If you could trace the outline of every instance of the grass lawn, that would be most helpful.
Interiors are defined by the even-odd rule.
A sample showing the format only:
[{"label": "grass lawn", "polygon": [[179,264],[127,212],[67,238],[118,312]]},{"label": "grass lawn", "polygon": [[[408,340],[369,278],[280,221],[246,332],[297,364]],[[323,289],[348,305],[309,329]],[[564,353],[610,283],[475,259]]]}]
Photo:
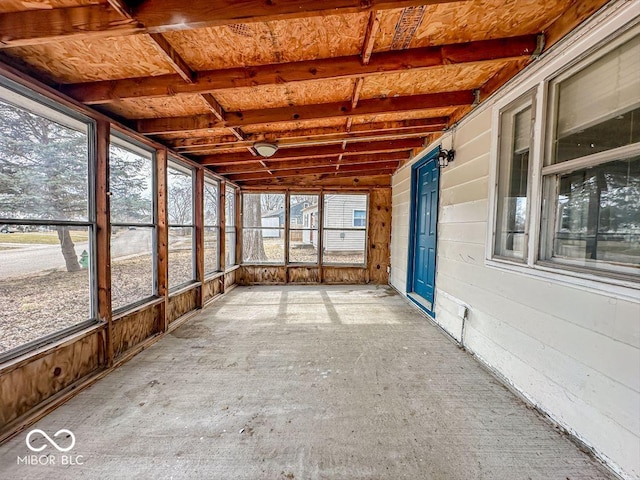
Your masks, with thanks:
[{"label": "grass lawn", "polygon": [[[4,233],[0,234],[0,243],[31,244],[59,244],[57,232],[16,232],[14,233]],[[88,233],[85,231],[71,231],[71,237],[74,242],[84,242],[88,241]]]}]

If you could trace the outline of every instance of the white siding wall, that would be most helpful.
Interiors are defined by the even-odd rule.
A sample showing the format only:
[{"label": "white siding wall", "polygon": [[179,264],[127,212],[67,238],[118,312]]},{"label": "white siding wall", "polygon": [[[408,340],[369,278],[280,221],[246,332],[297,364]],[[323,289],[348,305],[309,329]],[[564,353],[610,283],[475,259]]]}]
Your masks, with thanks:
[{"label": "white siding wall", "polygon": [[[554,419],[589,445],[617,471],[627,478],[640,478],[640,304],[631,298],[639,293],[625,289],[619,292],[572,286],[568,282],[505,270],[487,265],[485,261],[489,207],[489,175],[492,168],[492,106],[499,97],[495,97],[457,128],[455,134],[456,160],[443,171],[441,178],[435,311],[437,323],[459,341],[463,322],[458,316],[458,305],[469,305],[469,316],[465,326],[464,341],[466,347]],[[406,288],[410,199],[410,165],[394,175],[390,283],[404,294]],[[598,19],[594,19],[567,47],[585,49],[602,41],[606,34],[638,14],[640,2],[613,2]],[[556,64],[550,61],[532,70],[501,93],[508,96],[511,91],[518,95],[535,84],[535,71],[542,79],[564,59],[575,58],[580,50],[556,55]]]},{"label": "white siding wall", "polygon": [[[324,214],[325,218],[325,227],[330,228],[353,228],[353,222],[354,210],[367,210],[367,195],[326,195],[325,198]],[[365,239],[365,231],[329,231],[325,230],[325,240],[323,246],[326,253],[337,252],[343,252],[364,251]]]}]

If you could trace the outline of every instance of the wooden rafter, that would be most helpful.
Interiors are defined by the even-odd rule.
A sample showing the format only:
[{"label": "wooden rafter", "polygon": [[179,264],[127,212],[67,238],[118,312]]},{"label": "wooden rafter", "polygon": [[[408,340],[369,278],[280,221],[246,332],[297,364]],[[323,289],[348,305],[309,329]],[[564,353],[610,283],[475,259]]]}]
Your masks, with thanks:
[{"label": "wooden rafter", "polygon": [[190,68],[182,57],[175,50],[164,36],[159,33],[150,33],[149,35],[153,45],[162,55],[182,79],[185,83],[192,84],[195,76],[194,71]]},{"label": "wooden rafter", "polygon": [[[420,127],[412,129],[399,130],[368,134],[359,133],[336,136],[321,137],[314,139],[285,139],[284,141],[276,140],[280,149],[286,149],[291,147],[306,146],[317,146],[337,144],[343,144],[347,141],[358,141],[363,142],[391,140],[413,138],[423,138],[429,134],[442,130],[442,128],[427,127],[429,128]],[[236,141],[236,142],[211,146],[196,146],[179,149],[180,153],[196,155],[213,154],[223,152],[239,151],[253,146],[254,142],[248,141]]]},{"label": "wooden rafter", "polygon": [[[448,117],[434,117],[430,118],[370,123],[354,124],[349,133],[342,127],[321,127],[309,129],[276,131],[267,133],[245,133],[245,140],[252,143],[256,141],[277,141],[280,147],[285,148],[289,145],[293,145],[315,140],[332,139],[338,142],[368,136],[375,133],[386,134],[401,134],[407,131],[416,131],[421,128],[425,133],[437,132],[445,128],[449,123]],[[189,150],[194,148],[211,147],[225,148],[235,146],[241,147],[245,146],[231,137],[202,137],[166,140],[173,148],[179,151]]]},{"label": "wooden rafter", "polygon": [[232,175],[226,176],[230,180],[236,182],[265,179],[271,178],[276,175],[279,178],[293,177],[303,175],[308,175],[328,173],[332,173],[344,175],[357,173],[358,174],[370,174],[375,175],[388,173],[392,173],[397,169],[399,162],[394,160],[393,162],[386,162],[366,164],[351,165],[347,165],[338,169],[338,165],[329,165],[325,167],[309,168],[302,168],[283,170],[278,171],[277,175],[266,172]]},{"label": "wooden rafter", "polygon": [[80,38],[138,33],[157,33],[210,26],[267,21],[351,13],[458,2],[463,0],[322,0],[274,1],[247,0],[240,2],[232,0],[198,1],[187,2],[180,0],[148,0],[137,3],[131,12],[134,19],[123,19],[119,8],[106,4],[0,14],[1,45],[14,46],[44,43],[65,38]]},{"label": "wooden rafter", "polygon": [[281,170],[292,169],[314,168],[332,165],[336,166],[340,165],[344,166],[348,165],[369,164],[384,162],[402,161],[409,157],[409,150],[374,154],[362,154],[345,156],[339,161],[339,157],[313,158],[309,158],[302,160],[289,160],[265,161],[266,168],[257,162],[251,163],[234,164],[222,166],[212,167],[216,174],[225,175],[247,173],[256,173],[268,170],[272,172],[277,172]]},{"label": "wooden rafter", "polygon": [[231,127],[244,127],[250,125],[270,124],[286,122],[334,118],[342,118],[350,116],[371,115],[386,113],[399,113],[420,110],[438,109],[472,104],[475,98],[474,93],[468,90],[454,92],[375,99],[361,101],[356,109],[351,109],[351,102],[343,102],[268,109],[239,112],[228,112],[224,123],[214,115],[200,115],[184,117],[172,117],[149,119],[141,119],[136,122],[138,131],[146,135],[175,133],[184,131]]},{"label": "wooden rafter", "polygon": [[[341,145],[330,145],[315,147],[309,147],[291,148],[279,150],[276,153],[269,161],[284,160],[300,160],[310,158],[325,158],[331,156],[360,154],[365,153],[379,153],[406,150],[413,148],[424,146],[424,140],[420,139],[405,139],[389,141],[349,143],[344,150]],[[206,156],[199,159],[200,163],[204,165],[227,165],[235,163],[248,163],[255,162],[256,158],[247,153],[234,153],[230,154],[222,154]]]},{"label": "wooden rafter", "polygon": [[[207,106],[211,111],[214,116],[220,121],[225,121],[226,113],[222,107],[212,94],[206,93],[201,95],[201,97],[205,102]],[[233,135],[236,139],[236,141],[244,141],[244,136],[239,128],[229,127],[228,129]],[[244,148],[250,148],[252,145],[244,145]]]},{"label": "wooden rafter", "polygon": [[473,63],[493,60],[500,61],[507,59],[528,58],[536,49],[536,35],[526,35],[517,37],[405,50],[401,52],[382,52],[372,54],[369,63],[363,64],[359,55],[249,67],[204,71],[198,71],[196,80],[192,84],[185,83],[179,75],[167,75],[73,84],[62,87],[63,92],[85,104],[102,104],[124,99],[167,96],[211,92],[218,90],[265,85],[272,85],[300,81],[363,77],[385,73],[401,72],[410,69],[427,69],[449,64]]}]

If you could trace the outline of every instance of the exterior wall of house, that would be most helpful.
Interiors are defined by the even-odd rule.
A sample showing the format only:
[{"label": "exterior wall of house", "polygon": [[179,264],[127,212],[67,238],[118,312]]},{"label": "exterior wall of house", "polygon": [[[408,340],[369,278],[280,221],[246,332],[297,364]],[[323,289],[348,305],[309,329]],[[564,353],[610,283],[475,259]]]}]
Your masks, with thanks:
[{"label": "exterior wall of house", "polygon": [[[638,2],[611,2],[601,12],[485,102],[441,141],[454,143],[455,161],[442,171],[439,212],[435,320],[440,326],[555,421],[594,449],[597,455],[625,478],[640,478],[640,292],[637,288],[602,284],[596,280],[580,282],[567,275],[506,268],[487,260],[493,178],[496,159],[497,109],[540,84],[569,62],[604,42],[640,13]],[[407,292],[411,167],[411,163],[394,174],[392,193],[391,284],[403,294]],[[468,306],[468,317],[465,322],[458,316],[459,306]]]},{"label": "exterior wall of house", "polygon": [[[354,210],[366,211],[367,205],[367,201],[366,196],[344,195],[337,196],[328,194],[325,198],[325,228],[350,229],[354,227],[353,220]],[[325,236],[323,247],[326,253],[362,251],[366,243],[364,231],[349,231],[325,230]],[[314,234],[313,245],[317,247],[317,235]],[[314,212],[317,216],[317,206],[313,209],[308,210],[309,213]]]}]

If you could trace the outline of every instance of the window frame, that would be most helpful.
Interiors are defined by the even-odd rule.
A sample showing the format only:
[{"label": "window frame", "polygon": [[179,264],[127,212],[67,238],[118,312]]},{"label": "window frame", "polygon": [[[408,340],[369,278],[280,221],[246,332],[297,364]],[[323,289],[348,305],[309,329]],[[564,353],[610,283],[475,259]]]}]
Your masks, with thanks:
[{"label": "window frame", "polygon": [[16,96],[16,99],[9,99],[0,93],[0,98],[6,103],[25,110],[72,129],[86,128],[87,150],[87,219],[81,221],[56,219],[50,220],[4,217],[0,218],[0,224],[55,227],[56,226],[83,227],[88,230],[89,268],[89,318],[80,321],[76,324],[31,340],[0,354],[0,364],[34,351],[44,346],[71,336],[86,329],[103,323],[98,317],[98,284],[96,268],[97,264],[96,238],[97,232],[96,180],[97,164],[97,120],[67,107],[41,94],[0,75],[0,90]]},{"label": "window frame", "polygon": [[[514,88],[493,102],[491,118],[492,132],[491,138],[488,205],[489,207],[485,249],[485,264],[490,267],[506,270],[597,292],[605,292],[625,298],[637,298],[637,292],[640,288],[640,277],[633,275],[621,275],[611,270],[580,268],[554,261],[545,260],[542,255],[543,229],[543,177],[563,171],[573,161],[573,170],[604,163],[604,157],[629,158],[629,153],[639,144],[634,144],[551,165],[545,164],[551,143],[547,141],[556,118],[556,113],[549,99],[551,82],[569,77],[605,55],[640,33],[640,25],[632,25],[627,28],[615,28],[608,32],[609,38],[591,40],[585,49],[584,42],[577,42],[573,54],[551,59],[538,71],[533,73],[528,81],[522,83],[522,88]],[[523,97],[535,90],[535,104],[536,118],[534,122],[529,183],[530,192],[529,238],[527,244],[528,254],[524,263],[513,262],[493,255],[497,194],[496,184],[499,159],[499,113],[512,103]]]},{"label": "window frame", "polygon": [[[237,238],[238,234],[236,222],[237,210],[238,206],[237,197],[238,187],[237,187],[226,182],[224,184],[225,190],[224,194],[225,202],[224,208],[225,214],[225,243],[225,249],[224,253],[225,263],[224,268],[225,272],[229,271],[239,266],[237,259],[238,259]],[[230,253],[230,243],[232,244],[233,252],[232,261],[233,259],[233,264],[229,265],[227,261],[227,253]],[[229,219],[227,209],[227,201],[231,203],[232,214]],[[227,235],[230,234],[233,236],[233,242],[227,242]]]},{"label": "window frame", "polygon": [[[215,269],[211,271],[207,271],[206,266],[206,252],[205,245],[203,245],[203,249],[205,256],[205,263],[204,274],[205,280],[215,275],[221,271],[220,264],[220,240],[221,230],[220,226],[221,204],[220,199],[221,183],[219,179],[210,175],[205,172],[203,186],[203,213],[205,212],[206,198],[206,190],[207,184],[215,186],[217,194],[216,208],[216,221],[214,225],[209,225],[203,217],[203,232],[206,233],[206,228],[213,228],[216,233],[216,250],[217,254],[215,260]],[[204,233],[203,235],[203,242],[204,240]]]},{"label": "window frame", "polygon": [[[345,191],[334,192],[328,191],[322,193],[322,214],[320,219],[319,217],[320,233],[322,236],[322,251],[319,252],[320,261],[322,265],[334,267],[353,267],[366,268],[368,263],[368,252],[369,212],[370,192],[361,192],[355,191],[351,192]],[[324,259],[324,251],[326,247],[324,235],[326,231],[364,231],[364,236],[363,263],[346,263],[326,262]],[[345,196],[358,195],[365,196],[365,227],[325,227],[325,219],[328,218],[325,200],[327,196],[339,196],[341,195]],[[353,211],[351,218],[353,224]]]},{"label": "window frame", "polygon": [[157,151],[146,146],[140,142],[112,128],[110,138],[109,149],[115,138],[117,146],[132,153],[141,155],[150,154],[152,177],[152,223],[138,222],[114,222],[109,219],[111,227],[132,227],[150,228],[152,235],[152,273],[153,277],[152,286],[152,294],[148,296],[126,305],[112,310],[112,315],[118,316],[127,311],[132,310],[154,298],[158,298],[158,277],[157,242],[158,214],[157,195],[154,193],[157,189],[158,182],[157,161]]},{"label": "window frame", "polygon": [[[287,265],[288,251],[287,226],[290,216],[290,208],[288,204],[289,197],[286,191],[245,191],[241,193],[241,223],[240,227],[242,240],[241,245],[241,264],[251,266],[283,266]],[[245,195],[266,195],[264,194],[275,195],[283,195],[283,205],[285,219],[282,227],[249,226],[245,226],[244,221],[244,201]],[[283,239],[283,260],[274,262],[268,261],[261,262],[244,260],[244,233],[245,229],[262,231],[267,230],[279,230]]]},{"label": "window frame", "polygon": [[[319,221],[319,205],[322,200],[322,194],[318,192],[301,192],[293,191],[288,194],[286,200],[287,204],[286,211],[287,222],[289,226],[289,233],[285,247],[286,251],[286,256],[285,260],[287,265],[315,267],[320,265],[319,239],[321,234],[321,226],[318,220],[316,228],[311,227],[311,221],[308,221],[309,225],[305,227],[304,218],[301,226],[291,226],[291,198],[299,196],[313,196],[317,197],[318,203],[316,204],[317,210],[316,209],[317,215],[316,217]],[[291,261],[291,231],[296,232],[316,232],[317,237],[316,254],[316,262]],[[308,216],[310,220],[313,214],[313,213]]]},{"label": "window frame", "polygon": [[[182,162],[175,157],[169,156],[167,163],[167,231],[170,232],[172,228],[189,228],[191,232],[191,279],[171,287],[171,282],[170,273],[168,279],[168,292],[171,294],[196,282],[196,272],[197,268],[196,263],[196,221],[195,217],[196,207],[196,173],[193,167]],[[190,175],[191,179],[191,224],[177,224],[171,223],[169,215],[169,179],[169,169],[179,170],[183,173]],[[170,272],[171,250],[169,243],[167,245],[167,262]]]}]

